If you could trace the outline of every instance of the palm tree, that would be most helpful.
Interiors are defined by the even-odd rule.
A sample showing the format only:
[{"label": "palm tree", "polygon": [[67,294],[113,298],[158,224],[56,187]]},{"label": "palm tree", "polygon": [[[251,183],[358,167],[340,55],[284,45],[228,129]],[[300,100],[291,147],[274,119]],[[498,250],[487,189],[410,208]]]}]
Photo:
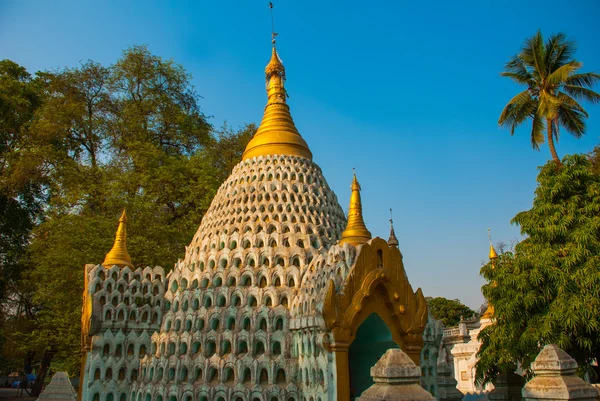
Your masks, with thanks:
[{"label": "palm tree", "polygon": [[556,151],[554,142],[559,139],[559,126],[578,139],[585,134],[587,113],[577,100],[585,100],[595,103],[600,102],[600,95],[592,90],[593,85],[600,80],[600,73],[577,73],[583,64],[571,58],[576,50],[576,42],[568,41],[565,34],[561,33],[550,36],[545,44],[540,30],[536,35],[527,39],[520,53],[512,57],[501,74],[522,85],[526,85],[527,89],[514,96],[505,107],[501,114],[498,122],[501,127],[510,127],[511,136],[519,125],[528,120],[532,120],[531,142],[534,149],[539,150],[539,145],[544,142],[544,130],[553,159],[560,167],[561,163]]}]

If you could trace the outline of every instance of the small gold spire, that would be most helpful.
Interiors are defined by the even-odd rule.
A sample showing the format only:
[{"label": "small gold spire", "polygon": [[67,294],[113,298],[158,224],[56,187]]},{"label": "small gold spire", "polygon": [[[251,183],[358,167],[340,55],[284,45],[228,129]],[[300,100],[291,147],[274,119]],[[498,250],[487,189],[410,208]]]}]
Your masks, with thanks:
[{"label": "small gold spire", "polygon": [[388,240],[388,245],[396,247],[398,247],[399,243],[399,242],[395,234],[393,225],[392,208],[390,208],[390,236]]},{"label": "small gold spire", "polygon": [[274,155],[287,155],[303,157],[312,160],[312,154],[307,144],[296,128],[290,113],[289,107],[286,103],[287,93],[284,87],[285,77],[285,69],[273,43],[271,58],[265,69],[268,99],[262,121],[256,133],[245,149],[242,159],[244,160],[259,156]]},{"label": "small gold spire", "polygon": [[495,310],[492,304],[490,303],[488,303],[488,305],[486,309],[482,315],[481,314],[481,319],[491,319],[493,316],[495,312]]},{"label": "small gold spire", "polygon": [[[492,269],[495,269],[496,260],[498,256],[493,246],[491,235],[491,231],[488,227],[488,236],[490,243],[489,258],[492,263]],[[492,319],[495,312],[493,305],[489,301],[485,312],[481,315],[481,319]],[[492,281],[491,285],[494,287],[496,286],[496,282]]]},{"label": "small gold spire", "polygon": [[355,245],[363,244],[372,238],[371,234],[366,227],[362,214],[362,207],[360,193],[361,188],[354,173],[351,189],[352,189],[348,214],[348,220],[346,228],[343,232],[339,244],[348,243]]},{"label": "small gold spire", "polygon": [[494,245],[490,245],[489,259],[493,260],[494,259],[498,258],[498,256],[493,246]]},{"label": "small gold spire", "polygon": [[499,258],[493,246],[490,231],[489,227],[488,230],[488,237],[490,242],[489,259],[492,260]]},{"label": "small gold spire", "polygon": [[115,242],[112,248],[106,256],[102,266],[109,267],[116,265],[122,268],[126,266],[133,267],[130,256],[128,253],[126,246],[126,226],[127,218],[125,209],[124,209],[120,218],[116,236]]}]

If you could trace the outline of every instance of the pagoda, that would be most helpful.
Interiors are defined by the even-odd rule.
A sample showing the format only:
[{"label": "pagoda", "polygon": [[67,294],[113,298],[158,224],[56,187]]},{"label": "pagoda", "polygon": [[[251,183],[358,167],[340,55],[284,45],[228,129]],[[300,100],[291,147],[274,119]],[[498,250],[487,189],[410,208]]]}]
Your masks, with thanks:
[{"label": "pagoda", "polygon": [[355,399],[371,384],[369,370],[388,348],[400,347],[418,364],[423,343],[422,334],[427,322],[427,307],[421,290],[412,291],[393,230],[390,242],[372,237],[363,220],[359,181],[353,176],[348,220],[291,117],[285,86],[285,69],[273,43],[271,58],[266,68],[267,103],[260,126],[244,152],[243,158],[219,189],[184,255],[167,275],[161,267],[134,268],[126,248],[125,214],[120,220],[115,246],[102,265],[86,265],[82,331],[83,356],[80,392],[81,401],[315,401]]}]

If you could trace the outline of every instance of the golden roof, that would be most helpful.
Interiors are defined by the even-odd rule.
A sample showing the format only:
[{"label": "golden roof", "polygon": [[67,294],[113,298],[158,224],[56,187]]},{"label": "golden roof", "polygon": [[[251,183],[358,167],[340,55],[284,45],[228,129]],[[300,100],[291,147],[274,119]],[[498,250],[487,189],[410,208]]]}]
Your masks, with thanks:
[{"label": "golden roof", "polygon": [[245,149],[242,159],[246,160],[254,157],[270,155],[286,155],[303,157],[312,160],[312,154],[307,144],[296,128],[290,113],[289,107],[286,103],[287,93],[284,87],[285,77],[285,69],[277,53],[275,46],[273,46],[272,57],[265,70],[267,85],[267,91],[268,99],[262,121],[256,133]]},{"label": "golden roof", "polygon": [[126,246],[126,225],[127,219],[126,212],[124,209],[120,218],[115,241],[113,246],[106,256],[102,266],[109,267],[115,265],[122,267],[128,266],[133,268],[133,266],[130,255],[128,253]]},{"label": "golden roof", "polygon": [[368,241],[372,238],[371,234],[366,227],[362,214],[362,207],[360,193],[361,189],[355,174],[354,175],[351,187],[352,192],[351,193],[348,215],[348,220],[346,228],[343,232],[340,240],[340,244],[349,243],[356,245],[362,244]]}]

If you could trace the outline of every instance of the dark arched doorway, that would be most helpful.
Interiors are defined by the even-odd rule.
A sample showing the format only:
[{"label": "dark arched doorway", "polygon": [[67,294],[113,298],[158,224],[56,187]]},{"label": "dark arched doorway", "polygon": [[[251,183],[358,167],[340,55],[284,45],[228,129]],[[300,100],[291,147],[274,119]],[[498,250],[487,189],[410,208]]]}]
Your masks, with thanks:
[{"label": "dark arched doorway", "polygon": [[392,338],[391,332],[383,320],[375,313],[373,313],[366,318],[358,329],[354,340],[349,348],[348,354],[349,360],[350,392],[350,399],[353,400],[358,397],[369,387],[374,383],[370,375],[370,370],[386,351],[391,348],[399,348]]}]

